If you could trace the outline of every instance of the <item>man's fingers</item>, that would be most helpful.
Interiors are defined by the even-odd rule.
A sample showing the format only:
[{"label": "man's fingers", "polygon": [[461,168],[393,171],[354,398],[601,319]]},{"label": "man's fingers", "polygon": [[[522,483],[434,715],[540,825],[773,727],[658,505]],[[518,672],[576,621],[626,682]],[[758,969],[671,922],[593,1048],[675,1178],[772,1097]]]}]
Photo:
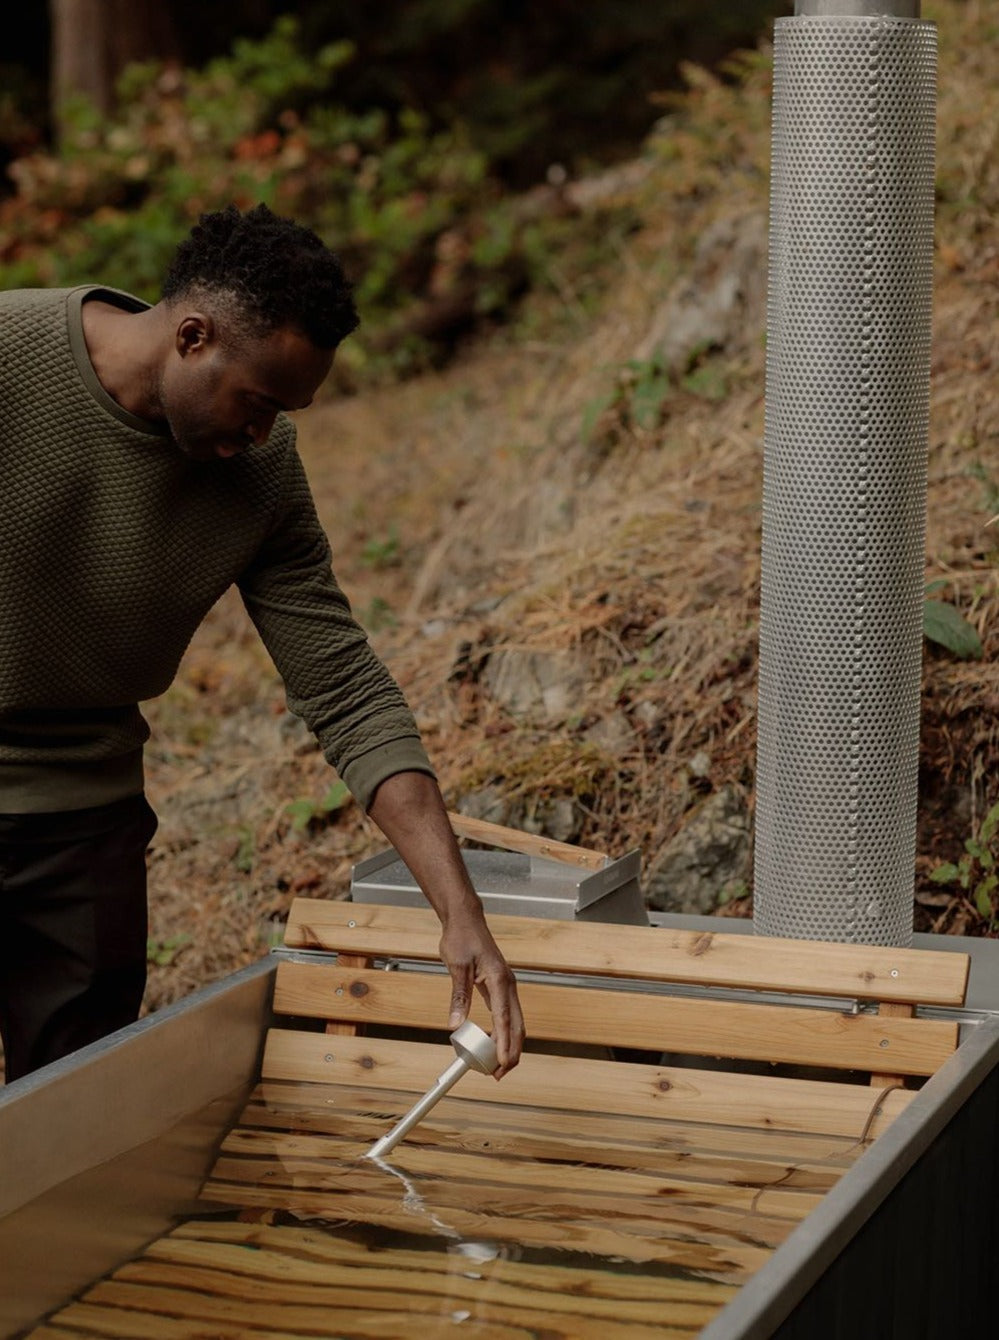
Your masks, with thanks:
[{"label": "man's fingers", "polygon": [[499,1064],[494,1074],[498,1080],[518,1063],[525,1036],[524,1024],[513,974],[505,968],[493,976],[492,985],[482,980],[477,981],[478,988],[485,999],[493,1018],[493,1038],[496,1045]]},{"label": "man's fingers", "polygon": [[501,1050],[498,1046],[498,1055],[500,1062],[497,1078],[501,1077],[516,1066],[520,1059],[525,1037],[524,1021],[515,996],[513,1004],[505,1021],[504,1038],[505,1045]]},{"label": "man's fingers", "polygon": [[461,1025],[467,1017],[471,1003],[472,979],[471,969],[466,967],[453,967],[451,971],[452,981],[452,989],[448,1021],[448,1030],[453,1031]]},{"label": "man's fingers", "polygon": [[452,978],[452,990],[448,1026],[453,1032],[469,1015],[473,990],[478,990],[492,1014],[492,1036],[497,1049],[498,1065],[494,1074],[499,1078],[513,1068],[519,1060],[525,1037],[524,1023],[518,997],[515,977],[486,931],[485,942],[471,943],[449,935],[442,937],[440,952]]}]

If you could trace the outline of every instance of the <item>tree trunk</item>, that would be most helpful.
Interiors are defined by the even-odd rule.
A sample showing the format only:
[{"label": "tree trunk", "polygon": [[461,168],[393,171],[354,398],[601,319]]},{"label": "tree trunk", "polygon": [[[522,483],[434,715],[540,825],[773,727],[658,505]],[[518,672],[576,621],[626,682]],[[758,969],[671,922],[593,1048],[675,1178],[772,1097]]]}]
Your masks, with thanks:
[{"label": "tree trunk", "polygon": [[63,115],[67,99],[75,95],[83,95],[104,115],[113,111],[116,80],[129,62],[149,59],[174,60],[179,57],[179,49],[171,13],[166,0],[49,0],[52,38],[51,99],[53,122],[60,137],[64,128]]}]

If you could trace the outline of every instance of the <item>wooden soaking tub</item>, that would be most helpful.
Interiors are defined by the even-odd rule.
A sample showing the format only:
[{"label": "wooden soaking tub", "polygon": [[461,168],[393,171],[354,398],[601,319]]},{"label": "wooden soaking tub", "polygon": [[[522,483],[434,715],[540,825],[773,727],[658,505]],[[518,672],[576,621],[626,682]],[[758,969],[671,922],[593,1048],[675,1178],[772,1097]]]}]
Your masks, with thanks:
[{"label": "wooden soaking tub", "polygon": [[[450,984],[437,962],[438,924],[429,910],[300,899],[293,907],[284,949],[245,973],[9,1090],[0,1101],[0,1272],[4,1334],[53,1340],[99,1335],[158,1339],[471,1335],[482,1338],[894,1336],[962,1334],[961,1309],[976,1307],[972,1264],[995,1247],[996,1171],[987,1132],[998,1111],[999,1024],[990,1008],[966,997],[970,963],[995,981],[994,943],[905,950],[764,939],[720,920],[633,927],[496,915],[489,921],[519,980],[533,1048],[502,1082],[470,1072],[380,1164],[361,1157],[454,1059],[443,1032]],[[961,1292],[944,1275],[960,1268]]]}]

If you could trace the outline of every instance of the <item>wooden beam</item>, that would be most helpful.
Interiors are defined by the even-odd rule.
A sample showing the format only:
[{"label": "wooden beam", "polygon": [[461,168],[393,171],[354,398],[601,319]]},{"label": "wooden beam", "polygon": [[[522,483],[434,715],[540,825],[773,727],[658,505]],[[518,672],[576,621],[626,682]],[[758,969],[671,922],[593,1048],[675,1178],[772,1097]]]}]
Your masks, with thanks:
[{"label": "wooden beam", "polygon": [[[423,1160],[436,1160],[442,1150],[449,1154],[489,1152],[497,1160],[515,1156],[572,1168],[592,1166],[699,1182],[762,1190],[770,1186],[784,1190],[824,1193],[840,1179],[845,1167],[830,1167],[816,1161],[796,1163],[776,1157],[768,1159],[741,1154],[739,1150],[721,1153],[633,1147],[585,1145],[569,1137],[534,1136],[528,1129],[517,1142],[484,1140],[463,1142],[452,1126],[433,1120],[411,1134],[406,1151],[407,1167],[424,1167]],[[339,1131],[320,1135],[242,1125],[225,1137],[220,1153],[264,1159],[279,1152],[295,1158],[343,1160],[355,1157],[371,1133],[371,1114],[362,1119],[345,1115]]]},{"label": "wooden beam", "polygon": [[[879,1134],[915,1095],[895,1090],[882,1098],[863,1086],[702,1070],[529,1054],[498,1084],[492,1077],[470,1072],[461,1078],[461,1097],[517,1105],[629,1115],[657,1116],[664,1121],[675,1120],[854,1136]],[[324,1035],[273,1029],[268,1034],[262,1068],[263,1078],[381,1087],[424,1093],[454,1058],[449,1048],[428,1044],[371,1038],[328,1038]]]},{"label": "wooden beam", "polygon": [[[958,1046],[957,1022],[843,1013],[835,1010],[726,1001],[523,982],[518,987],[530,1038],[551,1041],[577,1041],[591,1045],[655,1050],[661,1052],[869,1071],[890,1065],[898,1074],[930,1076]],[[446,975],[354,969],[340,958],[330,963],[280,962],[277,968],[273,1008],[277,1014],[341,1020],[345,1024],[392,1024],[413,1029],[442,1029],[446,1021],[451,986]],[[470,1017],[485,1029],[491,1027],[490,1014],[476,995]]]},{"label": "wooden beam", "polygon": [[[424,1250],[395,1245],[387,1252],[381,1244],[374,1247],[352,1236],[326,1232],[313,1227],[288,1225],[258,1227],[229,1221],[195,1220],[181,1225],[151,1246],[145,1255],[170,1260],[186,1248],[196,1252],[202,1244],[233,1245],[232,1268],[242,1273],[255,1273],[255,1253],[260,1251],[264,1274],[270,1274],[266,1264],[272,1253],[279,1270],[297,1270],[299,1262],[322,1268],[329,1265],[371,1269],[382,1275],[400,1270],[453,1275],[453,1260],[446,1255],[432,1256]],[[477,1263],[494,1288],[557,1290],[556,1304],[565,1311],[586,1310],[588,1298],[628,1301],[657,1297],[690,1306],[715,1303],[720,1297],[732,1297],[736,1289],[709,1281],[663,1273],[655,1276],[607,1271],[599,1265],[589,1267],[561,1258],[554,1267],[497,1253],[490,1261]]]},{"label": "wooden beam", "polygon": [[[395,1340],[415,1327],[471,1321],[476,1336],[492,1340],[525,1340],[542,1333],[554,1340],[603,1340],[620,1336],[686,1340],[697,1335],[734,1293],[734,1286],[710,1280],[677,1278],[672,1272],[621,1272],[567,1263],[563,1254],[551,1264],[518,1261],[501,1252],[481,1261],[442,1250],[436,1253],[383,1242],[372,1248],[350,1236],[291,1226],[270,1227],[207,1223],[186,1225],[150,1245],[145,1253],[56,1315],[48,1326],[32,1332],[33,1340],[85,1334],[171,1340],[197,1335],[240,1335],[285,1340],[336,1333]],[[692,1249],[679,1243],[676,1249],[690,1257]]]},{"label": "wooden beam", "polygon": [[522,854],[558,861],[585,870],[594,871],[604,868],[611,859],[604,853],[561,842],[542,836],[449,812],[448,817],[453,831],[459,837]]},{"label": "wooden beam", "polygon": [[[725,1283],[742,1281],[769,1258],[772,1248],[745,1239],[745,1233],[694,1235],[690,1231],[634,1233],[625,1226],[585,1219],[538,1219],[525,1215],[493,1214],[486,1203],[438,1212],[428,1205],[426,1214],[411,1200],[408,1206],[399,1191],[379,1198],[369,1194],[343,1196],[327,1191],[254,1186],[209,1179],[202,1194],[204,1200],[232,1207],[240,1204],[288,1209],[303,1219],[344,1220],[388,1228],[405,1233],[462,1240],[514,1242],[530,1249],[547,1249],[598,1256],[619,1257],[640,1263],[662,1263],[696,1271]],[[749,1216],[739,1216],[744,1228]]]},{"label": "wooden beam", "polygon": [[[364,1021],[347,1020],[336,1011],[330,1010],[321,1016],[326,1019],[325,1032],[330,1035],[356,1035],[364,1032]],[[370,968],[372,960],[368,955],[342,953],[336,958],[341,970]],[[281,1011],[287,1013],[291,1011]]]},{"label": "wooden beam", "polygon": [[[871,1087],[885,1087],[896,1084],[901,1085],[906,1072],[896,1064],[896,1057],[886,1047],[881,1069],[873,1068],[870,1080]],[[905,1003],[891,1002],[883,1002],[879,1007],[879,1019],[886,1020],[906,1019],[911,1020],[914,1013],[914,1007]],[[890,1073],[885,1063],[892,1065]]]},{"label": "wooden beam", "polygon": [[[545,1162],[484,1151],[472,1153],[439,1146],[431,1150],[423,1146],[407,1147],[396,1165],[419,1179],[421,1185],[442,1204],[467,1202],[471,1185],[477,1198],[487,1194],[491,1207],[537,1201],[537,1213],[557,1218],[563,1208],[578,1216],[585,1211],[606,1219],[671,1216],[677,1207],[706,1207],[749,1211],[797,1222],[819,1204],[824,1193],[779,1185],[760,1187],[721,1179],[701,1180],[688,1169],[678,1176],[650,1166],[639,1170],[576,1164],[564,1159]],[[216,1182],[227,1180],[349,1192],[384,1191],[384,1176],[375,1164],[360,1158],[364,1145],[296,1137],[290,1134],[266,1141],[228,1140],[211,1175]]]},{"label": "wooden beam", "polygon": [[[489,926],[511,966],[524,969],[657,980],[668,982],[934,1005],[961,1005],[965,997],[970,960],[967,954],[742,935],[496,915],[489,918]],[[428,909],[297,898],[292,906],[284,940],[288,948],[322,949],[389,957],[437,960],[441,928],[434,913]]]},{"label": "wooden beam", "polygon": [[[488,1148],[499,1154],[535,1149],[538,1158],[569,1157],[581,1162],[608,1161],[619,1166],[646,1166],[650,1151],[684,1161],[704,1157],[736,1157],[779,1166],[790,1179],[801,1165],[820,1164],[836,1174],[850,1167],[866,1146],[857,1145],[856,1137],[732,1127],[637,1116],[573,1111],[570,1124],[562,1111],[462,1099],[451,1094],[434,1108],[432,1119],[416,1126],[407,1137],[408,1144],[432,1147],[443,1144],[470,1150]],[[360,1143],[368,1138],[374,1121],[393,1122],[412,1106],[412,1093],[338,1085],[266,1081],[258,1085],[241,1118],[241,1125],[348,1136]]]}]

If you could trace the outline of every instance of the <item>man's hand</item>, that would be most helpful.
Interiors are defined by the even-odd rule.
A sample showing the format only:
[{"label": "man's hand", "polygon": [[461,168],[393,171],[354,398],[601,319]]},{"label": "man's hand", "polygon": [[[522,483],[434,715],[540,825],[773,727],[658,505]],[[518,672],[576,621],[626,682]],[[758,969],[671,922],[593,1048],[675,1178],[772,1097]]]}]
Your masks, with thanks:
[{"label": "man's hand", "polygon": [[448,1025],[450,1031],[456,1029],[468,1016],[473,988],[480,991],[493,1017],[492,1036],[496,1046],[499,1065],[494,1074],[499,1079],[517,1064],[521,1053],[525,1032],[514,976],[482,918],[481,925],[457,926],[449,920],[440,943],[440,954],[451,975],[453,984]]},{"label": "man's hand", "polygon": [[518,1063],[526,1034],[515,979],[488,928],[480,899],[472,887],[437,784],[428,774],[407,771],[387,778],[377,789],[368,813],[399,853],[442,922],[440,954],[451,975],[453,985],[448,1026],[451,1032],[467,1017],[474,989],[478,989],[493,1016],[492,1034],[499,1062],[495,1075],[499,1079]]}]

